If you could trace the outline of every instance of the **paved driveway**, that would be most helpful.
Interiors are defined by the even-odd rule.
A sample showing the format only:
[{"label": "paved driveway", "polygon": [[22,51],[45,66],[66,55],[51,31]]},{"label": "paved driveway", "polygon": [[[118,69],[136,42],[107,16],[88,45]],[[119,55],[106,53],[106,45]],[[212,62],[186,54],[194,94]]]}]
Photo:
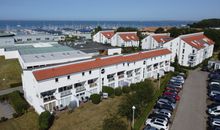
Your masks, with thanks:
[{"label": "paved driveway", "polygon": [[206,86],[207,83],[206,82],[208,74],[207,72],[202,72],[198,70],[193,70],[195,71],[191,71],[189,76],[186,81],[184,85],[183,91],[175,117],[173,123],[171,127],[171,130],[205,130],[206,128],[206,118],[207,116],[205,112],[206,110],[206,95],[207,91]]},{"label": "paved driveway", "polygon": [[9,119],[13,117],[13,113],[15,113],[15,111],[12,107],[8,102],[4,101],[5,102],[0,102],[0,118],[3,117],[5,117]]}]

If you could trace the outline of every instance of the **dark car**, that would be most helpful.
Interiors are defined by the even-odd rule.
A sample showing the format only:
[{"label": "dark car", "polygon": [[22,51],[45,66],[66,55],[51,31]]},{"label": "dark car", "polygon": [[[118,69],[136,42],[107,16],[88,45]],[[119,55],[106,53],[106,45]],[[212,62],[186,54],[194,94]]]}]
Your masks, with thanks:
[{"label": "dark car", "polygon": [[216,95],[212,97],[209,98],[213,101],[220,102],[220,95]]},{"label": "dark car", "polygon": [[208,90],[208,92],[215,90],[216,91],[220,91],[220,86],[215,84],[211,85],[209,85]]},{"label": "dark car", "polygon": [[156,128],[148,125],[144,127],[143,130],[160,130]]},{"label": "dark car", "polygon": [[218,106],[220,106],[220,103],[213,103],[209,105],[207,105],[207,108],[212,108]]},{"label": "dark car", "polygon": [[162,95],[164,96],[159,97],[161,98],[168,99],[170,102],[175,103],[176,103],[176,99],[170,96]]},{"label": "dark car", "polygon": [[159,109],[166,109],[172,111],[173,111],[173,107],[171,105],[165,104],[156,104],[154,107],[154,108]]}]

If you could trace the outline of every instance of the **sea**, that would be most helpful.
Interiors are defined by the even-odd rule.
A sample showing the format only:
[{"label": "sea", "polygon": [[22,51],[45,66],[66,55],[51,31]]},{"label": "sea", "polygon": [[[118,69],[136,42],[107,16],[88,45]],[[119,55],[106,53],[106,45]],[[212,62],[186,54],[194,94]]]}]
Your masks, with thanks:
[{"label": "sea", "polygon": [[34,21],[16,20],[1,20],[0,23],[0,29],[25,29],[44,28],[81,28],[79,29],[86,28],[94,28],[98,26],[100,26],[104,28],[108,28],[127,27],[134,27],[139,28],[155,26],[177,26],[175,27],[185,26],[194,22],[197,22],[195,21],[44,21],[46,20],[38,21]]}]

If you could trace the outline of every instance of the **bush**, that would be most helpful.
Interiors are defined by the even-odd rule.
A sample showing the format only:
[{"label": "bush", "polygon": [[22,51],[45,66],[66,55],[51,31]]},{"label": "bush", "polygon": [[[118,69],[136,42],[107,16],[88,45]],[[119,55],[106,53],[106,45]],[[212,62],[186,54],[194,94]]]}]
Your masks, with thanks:
[{"label": "bush", "polygon": [[13,117],[16,118],[20,116],[16,113],[13,113]]},{"label": "bush", "polygon": [[114,96],[114,89],[111,87],[103,86],[102,91],[103,92],[108,93],[108,96]]},{"label": "bush", "polygon": [[115,95],[117,96],[121,96],[122,95],[122,91],[121,87],[117,87],[119,88],[115,88]]},{"label": "bush", "polygon": [[101,101],[101,96],[98,94],[92,94],[90,97],[92,101],[92,103],[97,104],[99,104]]},{"label": "bush", "polygon": [[125,93],[129,93],[131,91],[131,87],[127,86],[123,86],[125,87],[122,87],[122,92]]},{"label": "bush", "polygon": [[112,116],[108,118],[106,118],[103,122],[103,130],[127,130],[127,126],[125,122],[118,117],[116,116]]},{"label": "bush", "polygon": [[48,111],[45,111],[41,113],[39,117],[39,129],[42,130],[48,130],[52,124],[54,119],[53,115],[50,115],[52,114]]},{"label": "bush", "polygon": [[1,117],[0,123],[1,122],[3,122],[8,120],[9,119],[5,117]]},{"label": "bush", "polygon": [[12,88],[15,87],[22,86],[22,83],[20,82],[16,83],[14,83],[10,84],[11,89]]},{"label": "bush", "polygon": [[9,104],[10,103],[12,105],[16,112],[19,116],[23,114],[24,114],[24,113],[28,108],[29,105],[28,104],[22,97],[23,96],[21,96],[19,91],[15,91],[11,93],[8,95]]}]

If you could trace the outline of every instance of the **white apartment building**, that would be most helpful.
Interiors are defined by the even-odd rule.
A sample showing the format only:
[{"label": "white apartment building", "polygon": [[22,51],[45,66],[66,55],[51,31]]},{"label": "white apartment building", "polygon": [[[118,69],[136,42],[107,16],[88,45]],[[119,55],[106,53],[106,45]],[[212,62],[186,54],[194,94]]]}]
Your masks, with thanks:
[{"label": "white apartment building", "polygon": [[77,102],[77,105],[79,105],[79,101],[83,100],[88,97],[92,94],[96,93],[100,93],[102,90],[102,86],[109,86],[114,88],[122,86],[125,86],[142,81],[147,78],[156,78],[159,72],[160,73],[166,72],[170,70],[170,57],[171,52],[167,49],[159,49],[153,50],[136,53],[128,55],[118,55],[86,60],[65,64],[49,67],[44,68],[23,70],[22,79],[24,94],[24,96],[31,106],[33,106],[37,113],[40,113],[46,110],[54,111],[54,108],[61,108],[67,106],[72,102]]},{"label": "white apartment building", "polygon": [[178,60],[178,63],[183,66],[192,67],[193,67],[201,63],[206,59],[212,56],[213,55],[214,43],[212,40],[205,36],[203,32],[199,32],[201,33],[195,33],[183,35],[181,35],[178,37],[168,42],[164,43],[163,47],[164,47],[172,51],[172,60],[173,62],[176,56],[177,56]]},{"label": "white apartment building", "polygon": [[137,35],[137,32],[117,32],[111,39],[111,44],[112,46],[127,47],[139,47],[139,39]]},{"label": "white apartment building", "polygon": [[205,36],[203,32],[199,32],[201,33],[194,33],[185,35],[181,35],[176,38],[172,38],[168,35],[170,34],[152,34],[143,39],[142,44],[142,49],[150,49],[163,47],[169,49],[172,53],[171,60],[173,63],[176,56],[177,56],[179,64],[183,66],[192,67],[193,67],[201,63],[206,59],[212,56],[214,47],[214,43],[212,40]]},{"label": "white apartment building", "polygon": [[104,31],[100,31],[93,36],[93,41],[96,42],[97,42],[105,44],[111,44],[111,39],[114,35],[115,34],[114,30],[108,30]]},{"label": "white apartment building", "polygon": [[171,38],[169,33],[163,33],[159,34],[151,34],[146,37],[142,40],[142,44],[140,45],[142,45],[142,49],[152,49],[160,47],[163,47],[163,44],[173,39],[174,38]]}]

